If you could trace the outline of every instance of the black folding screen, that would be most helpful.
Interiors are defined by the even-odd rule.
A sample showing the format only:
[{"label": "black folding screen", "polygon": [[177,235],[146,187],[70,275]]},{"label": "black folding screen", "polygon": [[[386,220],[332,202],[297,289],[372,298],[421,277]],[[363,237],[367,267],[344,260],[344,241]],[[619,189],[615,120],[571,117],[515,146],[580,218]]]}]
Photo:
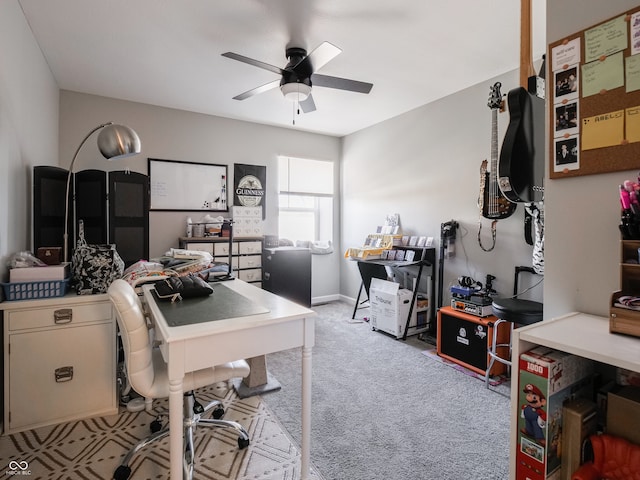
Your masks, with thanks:
[{"label": "black folding screen", "polygon": [[[82,219],[84,224],[85,236],[88,243],[115,243],[118,252],[127,266],[141,259],[148,259],[149,219],[149,181],[147,175],[133,172],[106,172],[98,170],[86,170],[75,173],[72,177],[71,191],[75,192],[75,199],[69,213],[69,259],[76,243],[77,235],[77,220]],[[34,168],[33,183],[33,229],[34,251],[41,247],[63,246],[66,186],[68,171],[59,167],[47,166],[38,166]],[[74,198],[73,192],[69,199]]]}]

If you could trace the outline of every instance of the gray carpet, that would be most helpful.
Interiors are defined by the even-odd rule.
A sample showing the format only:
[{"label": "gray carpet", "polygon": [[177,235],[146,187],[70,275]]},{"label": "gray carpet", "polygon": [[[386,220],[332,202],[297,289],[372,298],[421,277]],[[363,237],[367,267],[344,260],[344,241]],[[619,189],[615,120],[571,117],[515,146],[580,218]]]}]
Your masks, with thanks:
[{"label": "gray carpet", "polygon": [[[353,306],[337,302],[316,307],[316,344],[313,353],[312,422],[311,460],[325,478],[333,480],[502,480],[508,478],[509,398],[485,389],[484,382],[421,354],[424,350],[435,347],[413,336],[402,342],[372,329],[368,323],[350,323]],[[282,384],[282,390],[262,396],[265,402],[296,441],[300,443],[300,350],[290,350],[268,356],[268,369]],[[368,309],[358,310],[357,319],[369,315]]]}]

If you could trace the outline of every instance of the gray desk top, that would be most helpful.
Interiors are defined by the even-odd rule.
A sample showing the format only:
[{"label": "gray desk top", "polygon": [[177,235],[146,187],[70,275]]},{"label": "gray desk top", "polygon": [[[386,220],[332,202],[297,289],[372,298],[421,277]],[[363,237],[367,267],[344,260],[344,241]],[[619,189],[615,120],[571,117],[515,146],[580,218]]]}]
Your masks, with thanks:
[{"label": "gray desk top", "polygon": [[181,301],[173,302],[159,299],[153,289],[153,295],[159,309],[170,327],[179,326],[258,314],[269,313],[268,309],[254,302],[248,298],[228,288],[222,283],[212,283],[214,291],[211,295],[204,297],[184,299]]}]

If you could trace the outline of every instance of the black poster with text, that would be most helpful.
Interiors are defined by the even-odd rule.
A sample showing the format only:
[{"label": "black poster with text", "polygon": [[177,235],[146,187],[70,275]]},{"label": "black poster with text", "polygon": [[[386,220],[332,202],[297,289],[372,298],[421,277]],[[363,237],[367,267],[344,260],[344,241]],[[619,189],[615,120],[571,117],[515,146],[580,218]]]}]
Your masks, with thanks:
[{"label": "black poster with text", "polygon": [[234,164],[234,206],[262,206],[262,211],[263,221],[265,218],[266,212],[265,208],[266,170],[266,166],[261,166],[241,164]]}]

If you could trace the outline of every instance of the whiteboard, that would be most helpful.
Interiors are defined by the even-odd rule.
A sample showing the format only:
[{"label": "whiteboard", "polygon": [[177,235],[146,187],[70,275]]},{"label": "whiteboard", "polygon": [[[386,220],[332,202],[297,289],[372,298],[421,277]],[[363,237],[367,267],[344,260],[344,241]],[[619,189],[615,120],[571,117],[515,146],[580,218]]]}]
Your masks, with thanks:
[{"label": "whiteboard", "polygon": [[222,165],[148,158],[148,173],[150,180],[150,210],[177,211],[228,211],[227,184],[227,165]]}]

